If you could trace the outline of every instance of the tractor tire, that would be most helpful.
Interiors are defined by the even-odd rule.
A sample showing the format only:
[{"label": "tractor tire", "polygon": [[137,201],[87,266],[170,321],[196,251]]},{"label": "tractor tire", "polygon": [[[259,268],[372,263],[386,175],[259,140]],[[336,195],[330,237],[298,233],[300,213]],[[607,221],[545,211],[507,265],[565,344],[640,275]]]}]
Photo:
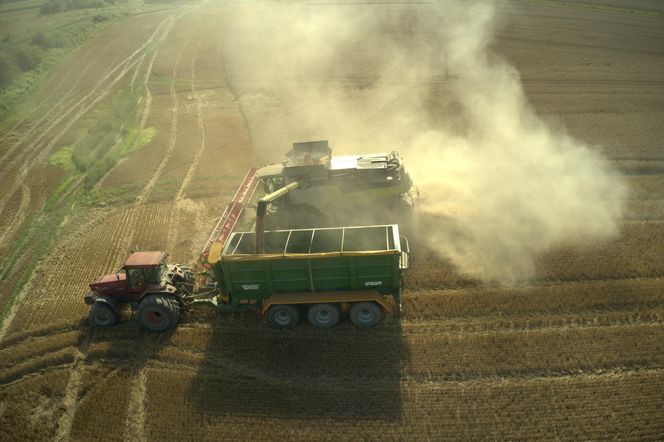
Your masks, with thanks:
[{"label": "tractor tire", "polygon": [[174,284],[182,294],[190,294],[193,292],[195,284],[195,277],[193,272],[190,268],[185,266],[177,265],[178,268],[184,273],[183,277],[176,275],[173,281]]},{"label": "tractor tire", "polygon": [[338,304],[329,303],[312,304],[308,310],[308,320],[313,326],[321,328],[331,328],[338,324],[340,317],[340,309]]},{"label": "tractor tire", "polygon": [[381,307],[376,302],[360,302],[352,304],[349,314],[351,320],[356,326],[364,328],[370,328],[375,326],[382,320],[383,314]]},{"label": "tractor tire", "polygon": [[299,322],[299,314],[298,310],[295,306],[282,304],[284,305],[273,305],[269,310],[268,315],[268,319],[272,327],[283,329],[290,329],[295,327]]},{"label": "tractor tire", "polygon": [[185,278],[185,282],[190,283],[194,283],[195,279],[194,273],[191,269],[191,268],[184,266],[180,266],[180,269],[184,272]]},{"label": "tractor tire", "polygon": [[95,302],[92,306],[90,310],[89,316],[89,320],[90,324],[94,327],[109,327],[117,324],[118,320],[118,315],[113,307],[104,302]]},{"label": "tractor tire", "polygon": [[156,332],[161,332],[169,330],[175,327],[179,321],[181,310],[179,302],[171,294],[156,294],[152,295],[147,295],[140,303],[138,309],[140,323],[146,330]]}]

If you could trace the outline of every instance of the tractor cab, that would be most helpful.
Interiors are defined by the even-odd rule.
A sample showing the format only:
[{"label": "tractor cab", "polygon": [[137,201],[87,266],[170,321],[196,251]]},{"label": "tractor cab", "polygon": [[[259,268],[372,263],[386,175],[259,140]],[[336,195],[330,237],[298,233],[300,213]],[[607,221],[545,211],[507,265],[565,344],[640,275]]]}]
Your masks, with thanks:
[{"label": "tractor cab", "polygon": [[159,285],[168,271],[168,266],[166,262],[167,254],[163,252],[133,252],[127,259],[123,267],[126,277],[128,290],[139,290],[151,285]]}]

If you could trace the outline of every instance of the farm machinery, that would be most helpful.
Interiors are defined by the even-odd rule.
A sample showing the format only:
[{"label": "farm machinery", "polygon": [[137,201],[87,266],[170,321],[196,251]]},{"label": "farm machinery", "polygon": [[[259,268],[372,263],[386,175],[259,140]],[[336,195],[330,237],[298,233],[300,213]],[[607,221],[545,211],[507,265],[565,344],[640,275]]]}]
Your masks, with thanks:
[{"label": "farm machinery", "polygon": [[[342,193],[355,192],[353,203],[377,205],[405,200],[412,184],[397,154],[386,155],[380,154],[348,157],[334,165],[327,142],[295,143],[293,150],[287,154],[281,169],[271,165],[259,170],[250,169],[214,229],[200,255],[199,262],[205,270],[197,275],[188,266],[168,264],[166,252],[134,252],[127,259],[123,267],[114,274],[103,276],[92,283],[84,301],[91,306],[89,320],[93,326],[103,327],[117,324],[122,306],[129,305],[143,327],[150,331],[160,332],[174,328],[183,312],[201,304],[212,306],[223,312],[257,311],[266,316],[274,328],[293,328],[305,315],[313,326],[325,328],[334,327],[345,314],[358,327],[371,327],[379,323],[386,312],[399,315],[403,271],[408,268],[409,247],[397,224],[385,224],[339,227],[308,227],[265,230],[265,216],[274,204],[281,223],[291,218],[294,210],[314,211],[320,217],[326,211],[339,209],[343,201]],[[235,231],[259,184],[268,194],[257,200],[255,229],[251,231]],[[353,189],[345,187],[351,181]]]},{"label": "farm machinery", "polygon": [[327,141],[293,143],[293,148],[286,154],[281,164],[274,164],[262,167],[255,173],[266,194],[290,186],[289,191],[272,203],[268,221],[271,226],[306,227],[313,225],[322,226],[381,223],[413,205],[411,190],[413,183],[398,152],[338,156],[334,157]]},{"label": "farm machinery", "polygon": [[193,271],[188,267],[177,265],[170,265],[166,263],[167,254],[163,252],[134,252],[127,259],[123,267],[114,274],[102,276],[90,284],[90,290],[84,297],[86,304],[91,305],[89,320],[92,325],[102,327],[115,325],[119,321],[121,304],[130,304],[137,313],[143,327],[151,331],[162,331],[175,327],[180,317],[181,311],[187,307],[186,299],[193,291],[195,283]]}]

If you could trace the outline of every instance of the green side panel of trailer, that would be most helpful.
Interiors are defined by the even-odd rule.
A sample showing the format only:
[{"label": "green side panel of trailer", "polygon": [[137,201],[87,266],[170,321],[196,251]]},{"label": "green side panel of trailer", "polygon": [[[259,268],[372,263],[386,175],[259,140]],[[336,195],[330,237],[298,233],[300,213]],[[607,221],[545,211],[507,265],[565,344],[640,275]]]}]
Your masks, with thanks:
[{"label": "green side panel of trailer", "polygon": [[234,302],[249,301],[260,301],[276,293],[356,291],[375,290],[384,295],[391,295],[399,302],[401,282],[401,270],[400,266],[402,254],[397,225],[292,230],[265,232],[266,253],[258,255],[247,254],[254,237],[252,232],[241,232],[233,234],[226,245],[220,261],[215,264],[213,270],[220,285],[221,292],[231,296]]}]

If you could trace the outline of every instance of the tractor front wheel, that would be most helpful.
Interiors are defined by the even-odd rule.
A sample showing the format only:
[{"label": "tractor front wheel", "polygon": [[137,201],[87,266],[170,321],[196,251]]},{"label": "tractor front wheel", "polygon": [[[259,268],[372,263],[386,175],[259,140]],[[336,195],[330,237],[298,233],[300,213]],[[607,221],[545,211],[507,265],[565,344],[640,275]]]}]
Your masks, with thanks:
[{"label": "tractor front wheel", "polygon": [[115,325],[118,321],[118,316],[115,310],[111,306],[104,302],[95,302],[90,310],[89,317],[89,321],[92,326],[97,327],[109,327]]},{"label": "tractor front wheel", "polygon": [[162,332],[174,328],[180,317],[180,306],[178,302],[172,295],[165,294],[147,295],[140,303],[138,308],[140,323],[146,330],[156,332]]}]

